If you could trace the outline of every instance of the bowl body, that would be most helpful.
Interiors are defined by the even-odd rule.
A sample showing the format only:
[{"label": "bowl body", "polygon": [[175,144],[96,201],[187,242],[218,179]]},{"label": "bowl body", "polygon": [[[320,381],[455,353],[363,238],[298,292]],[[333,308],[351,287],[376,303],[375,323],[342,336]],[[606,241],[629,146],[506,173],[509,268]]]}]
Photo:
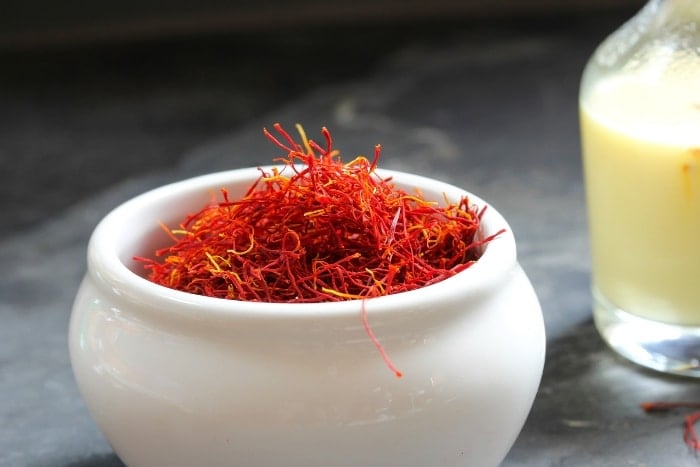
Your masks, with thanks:
[{"label": "bowl body", "polygon": [[[70,354],[75,377],[91,415],[122,460],[129,466],[239,465],[244,466],[388,466],[497,465],[503,460],[525,422],[540,382],[544,361],[545,339],[541,309],[533,289],[517,261],[514,237],[502,216],[489,205],[481,224],[485,236],[505,227],[506,232],[488,244],[482,257],[472,267],[442,282],[421,289],[365,301],[368,323],[394,363],[405,375],[399,379],[389,371],[362,324],[362,301],[303,304],[251,303],[198,296],[157,286],[139,275],[132,256],[145,254],[162,243],[160,221],[173,226],[208,202],[221,187],[226,187],[233,199],[242,194],[259,175],[258,169],[242,169],[189,179],[148,192],[116,208],[95,229],[88,248],[88,270],[75,299],[69,333]],[[378,171],[408,191],[418,186],[427,199],[457,199],[466,192],[441,182],[398,172]],[[482,207],[486,203],[469,193],[471,200]]]}]

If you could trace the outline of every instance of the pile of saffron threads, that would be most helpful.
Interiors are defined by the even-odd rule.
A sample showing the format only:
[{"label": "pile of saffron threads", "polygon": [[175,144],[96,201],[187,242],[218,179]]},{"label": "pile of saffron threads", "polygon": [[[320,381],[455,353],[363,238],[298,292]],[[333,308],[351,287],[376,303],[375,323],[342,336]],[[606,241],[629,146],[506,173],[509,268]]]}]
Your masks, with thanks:
[{"label": "pile of saffron threads", "polygon": [[299,144],[278,124],[274,124],[278,138],[265,129],[263,134],[287,153],[283,169],[260,170],[261,175],[240,199],[231,199],[225,188],[221,190],[223,201],[214,202],[186,218],[179,228],[167,230],[174,244],[156,251],[155,258],[135,258],[143,262],[151,281],[173,289],[206,296],[236,300],[270,302],[316,302],[371,298],[413,290],[435,283],[466,269],[478,259],[483,245],[499,234],[477,240],[483,209],[479,210],[464,197],[453,204],[446,199],[444,205],[424,200],[418,192],[412,194],[396,188],[390,179],[383,179],[374,172],[382,149],[376,145],[373,161],[361,156],[343,164],[337,150],[333,149],[330,132],[323,127],[324,147],[307,138],[301,126],[297,126],[301,140]]}]

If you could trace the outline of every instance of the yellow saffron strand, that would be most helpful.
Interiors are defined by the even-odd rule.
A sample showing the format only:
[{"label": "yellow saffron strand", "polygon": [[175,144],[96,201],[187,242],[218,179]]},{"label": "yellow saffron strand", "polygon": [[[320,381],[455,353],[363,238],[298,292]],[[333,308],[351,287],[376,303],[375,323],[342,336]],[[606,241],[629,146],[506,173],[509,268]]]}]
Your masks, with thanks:
[{"label": "yellow saffron strand", "polygon": [[359,295],[346,293],[324,287],[322,287],[321,290],[323,292],[340,298],[349,299],[362,299],[366,297]]},{"label": "yellow saffron strand", "polygon": [[307,155],[312,155],[313,153],[312,149],[309,143],[309,141],[305,132],[302,125],[297,123],[296,128],[301,137],[302,141],[302,143],[307,152]]}]

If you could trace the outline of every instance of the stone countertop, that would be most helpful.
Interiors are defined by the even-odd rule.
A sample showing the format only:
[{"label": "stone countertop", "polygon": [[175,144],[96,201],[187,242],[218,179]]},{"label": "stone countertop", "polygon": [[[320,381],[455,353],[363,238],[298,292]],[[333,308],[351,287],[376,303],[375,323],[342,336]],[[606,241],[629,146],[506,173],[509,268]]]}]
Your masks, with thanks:
[{"label": "stone countertop", "polygon": [[332,31],[338,40],[327,41],[329,32],[322,29],[201,38],[191,41],[69,50],[11,52],[4,57],[12,66],[0,80],[4,111],[0,121],[1,192],[0,269],[0,466],[122,466],[91,420],[79,396],[71,373],[66,340],[71,303],[85,269],[85,251],[89,234],[101,217],[121,202],[149,188],[197,174],[268,163],[269,146],[260,129],[278,121],[289,127],[300,121],[309,133],[326,124],[345,154],[370,153],[375,143],[383,144],[382,167],[432,176],[463,187],[490,201],[508,219],[517,238],[519,258],[542,302],[548,338],[547,360],[541,386],[530,417],[503,466],[696,466],[699,460],[683,443],[683,411],[649,416],[638,407],[645,400],[700,400],[700,387],[696,381],[657,375],[623,361],[605,347],[592,325],[585,209],[581,176],[577,112],[577,86],[583,66],[596,45],[632,11],[475,24],[445,23],[351,26]]}]

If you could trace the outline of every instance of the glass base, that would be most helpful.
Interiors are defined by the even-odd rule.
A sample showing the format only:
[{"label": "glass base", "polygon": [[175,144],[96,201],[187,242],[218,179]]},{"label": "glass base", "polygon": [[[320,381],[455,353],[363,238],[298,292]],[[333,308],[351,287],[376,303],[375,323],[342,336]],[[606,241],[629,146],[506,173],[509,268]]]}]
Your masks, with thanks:
[{"label": "glass base", "polygon": [[654,370],[671,374],[700,378],[700,327],[676,325],[658,322],[636,316],[616,307],[598,292],[593,291],[594,304],[593,315],[596,328],[606,343],[616,352],[635,363]]}]

